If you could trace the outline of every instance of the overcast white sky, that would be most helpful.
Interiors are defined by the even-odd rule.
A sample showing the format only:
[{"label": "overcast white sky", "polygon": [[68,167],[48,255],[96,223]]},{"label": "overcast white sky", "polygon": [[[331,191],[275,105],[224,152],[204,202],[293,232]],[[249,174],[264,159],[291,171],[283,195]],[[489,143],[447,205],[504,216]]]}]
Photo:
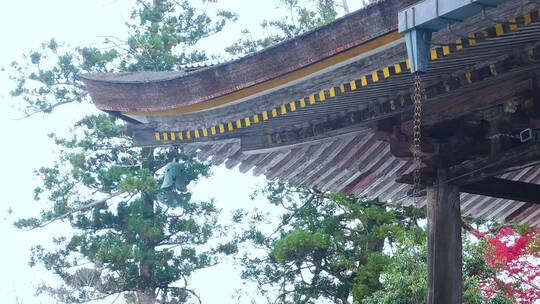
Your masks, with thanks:
[{"label": "overcast white sky", "polygon": [[[66,132],[73,122],[86,113],[96,110],[90,105],[70,106],[60,109],[50,116],[37,115],[26,120],[13,120],[21,114],[11,107],[17,103],[7,94],[12,85],[3,71],[0,75],[0,279],[0,303],[55,303],[46,296],[36,297],[34,293],[35,287],[42,282],[54,282],[55,278],[46,271],[38,267],[30,268],[28,264],[29,250],[33,245],[50,243],[51,237],[65,229],[65,225],[54,225],[38,231],[25,232],[15,229],[12,224],[15,219],[37,214],[41,208],[32,198],[32,190],[37,184],[32,170],[55,161],[54,145],[45,135],[50,132]],[[40,43],[54,37],[59,41],[67,42],[72,46],[82,46],[102,42],[104,36],[126,37],[124,22],[128,19],[133,0],[22,0],[12,1],[2,0],[0,4],[0,36],[3,42],[0,51],[0,67],[7,67],[12,60],[18,59],[23,52],[38,48]],[[256,178],[249,174],[240,174],[237,169],[228,170],[223,167],[213,168],[214,176],[201,182],[194,189],[196,199],[215,198],[218,206],[226,211],[253,205],[248,196],[257,186],[264,183],[263,178]],[[249,303],[255,298],[253,286],[243,286],[237,271],[230,262],[210,269],[193,277],[192,283],[206,303]],[[212,53],[220,53],[223,48],[236,40],[241,30],[248,27],[254,33],[262,19],[276,19],[282,12],[274,8],[278,0],[220,0],[219,6],[239,13],[239,21],[225,28],[224,33],[202,42],[200,46]],[[351,11],[361,6],[361,0],[348,0]],[[246,296],[239,302],[233,298],[239,288]],[[264,303],[259,299],[256,303]]]}]

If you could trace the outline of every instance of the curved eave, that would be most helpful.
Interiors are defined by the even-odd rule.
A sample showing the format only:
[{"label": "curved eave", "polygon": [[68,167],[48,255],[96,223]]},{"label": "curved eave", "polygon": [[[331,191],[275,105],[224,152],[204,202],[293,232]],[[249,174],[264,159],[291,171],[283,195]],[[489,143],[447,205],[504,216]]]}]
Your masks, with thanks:
[{"label": "curved eave", "polygon": [[414,0],[401,1],[397,0],[387,0],[350,14],[327,25],[261,51],[233,61],[187,73],[175,72],[141,73],[91,74],[83,76],[83,81],[94,102],[99,109],[109,111],[117,111],[136,115],[160,112],[161,115],[172,115],[200,111],[225,105],[275,88],[305,77],[358,55],[401,38],[397,31],[397,13],[402,7],[418,1]]}]

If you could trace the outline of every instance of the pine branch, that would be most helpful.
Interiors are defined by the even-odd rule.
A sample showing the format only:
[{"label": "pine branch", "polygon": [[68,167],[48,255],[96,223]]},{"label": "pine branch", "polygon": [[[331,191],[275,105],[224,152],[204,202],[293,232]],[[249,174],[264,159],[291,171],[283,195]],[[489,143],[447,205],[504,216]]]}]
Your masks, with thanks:
[{"label": "pine branch", "polygon": [[62,105],[72,103],[75,101],[69,100],[65,101],[64,101],[53,104],[48,107],[44,109],[36,110],[26,114],[24,116],[16,118],[12,118],[12,120],[22,120],[30,117],[36,114],[42,113],[47,114],[45,113],[49,113],[54,109]]},{"label": "pine branch", "polygon": [[52,223],[65,218],[75,213],[85,211],[90,209],[100,204],[104,203],[113,198],[121,195],[127,192],[125,191],[120,191],[122,192],[113,193],[102,199],[71,210],[48,221],[32,228],[28,229],[29,231],[34,229],[46,227]]}]

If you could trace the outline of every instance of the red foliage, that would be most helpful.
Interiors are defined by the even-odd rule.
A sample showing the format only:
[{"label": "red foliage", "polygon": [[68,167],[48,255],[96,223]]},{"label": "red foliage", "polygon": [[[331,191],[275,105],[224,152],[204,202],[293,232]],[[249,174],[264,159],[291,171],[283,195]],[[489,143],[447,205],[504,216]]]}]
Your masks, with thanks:
[{"label": "red foliage", "polygon": [[485,298],[490,299],[500,292],[513,299],[520,304],[538,303],[540,297],[540,229],[536,228],[529,229],[523,233],[519,233],[511,227],[502,227],[496,235],[484,234],[473,230],[469,232],[476,237],[485,240],[485,251],[484,258],[491,271],[484,271],[480,286],[480,290]]}]

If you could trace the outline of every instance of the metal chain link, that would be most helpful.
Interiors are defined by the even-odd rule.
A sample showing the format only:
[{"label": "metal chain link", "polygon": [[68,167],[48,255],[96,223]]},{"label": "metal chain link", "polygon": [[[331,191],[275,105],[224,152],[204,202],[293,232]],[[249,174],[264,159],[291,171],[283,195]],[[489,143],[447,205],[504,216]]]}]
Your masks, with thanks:
[{"label": "metal chain link", "polygon": [[423,89],[420,75],[419,71],[414,74],[413,95],[413,106],[414,110],[413,123],[413,139],[412,146],[413,160],[416,166],[416,167],[413,173],[413,187],[412,194],[415,205],[418,205],[418,199],[420,190],[421,180],[420,166],[421,162],[420,160],[421,148],[421,134],[422,112],[422,102],[425,98],[425,90]]}]

